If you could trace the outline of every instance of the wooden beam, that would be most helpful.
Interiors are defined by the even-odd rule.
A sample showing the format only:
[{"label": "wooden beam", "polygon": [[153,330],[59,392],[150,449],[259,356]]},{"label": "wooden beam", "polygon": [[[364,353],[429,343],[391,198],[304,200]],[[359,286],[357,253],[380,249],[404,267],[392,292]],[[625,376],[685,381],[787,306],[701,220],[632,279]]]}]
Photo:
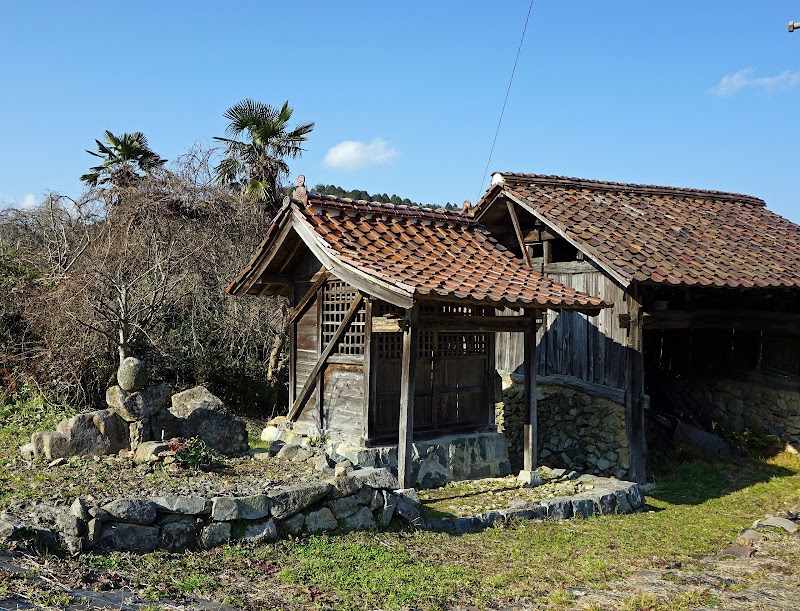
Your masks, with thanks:
[{"label": "wooden beam", "polygon": [[536,353],[536,333],[533,314],[526,317],[530,323],[524,334],[524,393],[526,404],[523,434],[523,470],[529,472],[535,470],[538,456],[538,412],[536,376],[537,372]]},{"label": "wooden beam", "polygon": [[289,322],[292,323],[302,314],[316,297],[318,291],[324,283],[330,276],[329,272],[324,267],[314,275],[312,285],[297,305],[290,314],[289,318]]},{"label": "wooden beam", "polygon": [[406,324],[403,334],[403,343],[399,426],[398,449],[398,480],[400,489],[413,487],[412,466],[414,416],[414,401],[419,328],[417,320],[419,306],[415,303],[412,307],[406,310]]},{"label": "wooden beam", "polygon": [[538,377],[538,384],[551,384],[571,388],[590,395],[596,397],[610,400],[620,404],[625,404],[625,393],[624,389],[612,387],[585,381],[569,375],[551,374],[551,375]]},{"label": "wooden beam", "polygon": [[629,320],[626,350],[625,393],[626,424],[630,458],[630,467],[629,478],[638,483],[646,483],[646,453],[644,419],[644,377],[642,331],[642,309],[633,286],[627,296],[628,300]]},{"label": "wooden beam", "polygon": [[373,317],[372,322],[370,326],[373,333],[385,333],[400,332],[402,329],[402,321],[396,317],[386,316],[382,316],[380,317]]},{"label": "wooden beam", "polygon": [[275,284],[284,286],[288,286],[292,284],[292,280],[289,276],[283,275],[279,275],[263,274],[258,277],[257,281],[254,286],[270,284]]},{"label": "wooden beam", "polygon": [[357,312],[363,300],[363,296],[360,292],[351,304],[345,316],[328,344],[322,352],[309,375],[302,389],[296,398],[287,416],[289,420],[295,421],[301,412],[306,400],[307,400],[311,387],[317,383],[317,377],[321,372],[329,356],[337,346],[339,342],[346,332]]},{"label": "wooden beam", "polygon": [[443,331],[488,332],[522,332],[528,329],[531,324],[530,318],[523,316],[494,316],[490,317],[478,316],[465,316],[453,315],[441,316],[419,316],[419,325],[425,329],[431,329]]},{"label": "wooden beam", "polygon": [[524,260],[529,268],[534,268],[524,240],[518,218],[514,209],[514,205],[512,201],[508,200],[507,205],[519,246],[520,246]]},{"label": "wooden beam", "polygon": [[690,328],[701,329],[731,329],[755,331],[768,331],[777,333],[781,335],[800,335],[800,315],[792,313],[751,310],[668,310],[664,311],[648,311],[643,320],[643,326],[644,330],[655,329],[686,329]]}]

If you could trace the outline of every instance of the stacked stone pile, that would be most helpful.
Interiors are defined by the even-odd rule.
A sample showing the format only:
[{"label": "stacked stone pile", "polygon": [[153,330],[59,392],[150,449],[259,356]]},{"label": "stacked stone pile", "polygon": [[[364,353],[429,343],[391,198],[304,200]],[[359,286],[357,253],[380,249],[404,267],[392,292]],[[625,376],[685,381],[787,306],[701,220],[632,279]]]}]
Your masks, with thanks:
[{"label": "stacked stone pile", "polygon": [[[583,472],[624,478],[629,468],[629,457],[624,405],[569,388],[555,385],[538,384],[538,438],[539,460],[548,466],[563,467]],[[496,419],[499,430],[508,438],[510,459],[521,462],[523,449],[523,428],[526,409],[523,384],[508,378],[504,378],[503,402],[496,406]]]},{"label": "stacked stone pile", "polygon": [[224,404],[204,387],[199,386],[171,396],[170,388],[164,383],[148,384],[149,377],[143,363],[132,357],[124,360],[117,373],[118,384],[109,388],[106,394],[107,409],[79,415],[61,422],[54,431],[37,432],[32,435],[31,442],[21,448],[23,455],[33,458],[45,457],[50,460],[78,455],[103,455],[116,453],[122,450],[138,451],[141,445],[177,437],[198,437],[217,452],[236,455],[246,452],[248,448],[245,423],[227,414]]},{"label": "stacked stone pile", "polygon": [[340,463],[332,479],[277,487],[262,494],[214,497],[155,495],[148,498],[121,498],[95,505],[87,498],[77,498],[70,507],[38,508],[36,514],[0,516],[0,543],[29,541],[52,550],[62,549],[76,555],[87,550],[120,550],[147,553],[160,549],[176,552],[198,548],[208,549],[235,539],[250,541],[270,541],[282,536],[318,533],[339,530],[369,530],[388,527],[393,519],[405,526],[461,532],[488,527],[497,521],[528,519],[564,520],[571,517],[633,512],[643,506],[645,501],[636,483],[593,478],[594,488],[575,495],[548,499],[534,503],[512,501],[507,508],[468,517],[445,520],[426,516],[414,490],[398,490],[396,477],[385,469],[368,468],[355,470]]}]

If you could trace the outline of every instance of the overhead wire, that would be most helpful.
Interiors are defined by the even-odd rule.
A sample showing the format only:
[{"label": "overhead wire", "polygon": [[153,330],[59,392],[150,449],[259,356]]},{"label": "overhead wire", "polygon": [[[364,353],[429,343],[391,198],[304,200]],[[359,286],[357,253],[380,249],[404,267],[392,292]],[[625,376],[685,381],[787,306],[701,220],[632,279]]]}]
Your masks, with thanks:
[{"label": "overhead wire", "polygon": [[529,6],[519,45],[517,51],[507,89],[501,111],[496,130],[482,179],[479,189],[478,196],[476,201],[480,200],[488,172],[489,167],[492,159],[508,100],[513,81],[528,25],[534,2],[534,0],[531,0]]}]

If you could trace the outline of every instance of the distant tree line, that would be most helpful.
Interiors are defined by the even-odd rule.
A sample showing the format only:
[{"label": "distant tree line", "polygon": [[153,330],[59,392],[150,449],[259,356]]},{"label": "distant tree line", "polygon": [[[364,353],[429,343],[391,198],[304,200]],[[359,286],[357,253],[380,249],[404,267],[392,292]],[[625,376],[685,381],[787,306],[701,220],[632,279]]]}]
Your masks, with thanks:
[{"label": "distant tree line", "polygon": [[402,198],[395,194],[390,196],[386,193],[379,193],[371,194],[365,190],[361,189],[356,189],[346,190],[339,186],[331,184],[327,185],[321,183],[314,186],[311,190],[319,194],[335,196],[335,197],[394,204],[395,205],[437,207],[443,207],[448,210],[457,210],[459,207],[448,202],[443,206],[436,204],[423,204],[413,201],[408,198]]}]

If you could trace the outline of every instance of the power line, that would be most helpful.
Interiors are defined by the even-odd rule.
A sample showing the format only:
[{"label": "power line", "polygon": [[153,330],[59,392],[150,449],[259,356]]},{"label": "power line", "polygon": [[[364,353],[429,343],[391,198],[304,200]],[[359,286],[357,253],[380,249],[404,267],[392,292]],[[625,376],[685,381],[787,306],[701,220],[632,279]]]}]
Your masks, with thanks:
[{"label": "power line", "polygon": [[532,10],[534,0],[531,0],[525,22],[512,70],[511,75],[496,130],[490,152],[480,186],[476,201],[480,200],[493,154],[506,107],[520,54],[524,40],[529,20]]}]

